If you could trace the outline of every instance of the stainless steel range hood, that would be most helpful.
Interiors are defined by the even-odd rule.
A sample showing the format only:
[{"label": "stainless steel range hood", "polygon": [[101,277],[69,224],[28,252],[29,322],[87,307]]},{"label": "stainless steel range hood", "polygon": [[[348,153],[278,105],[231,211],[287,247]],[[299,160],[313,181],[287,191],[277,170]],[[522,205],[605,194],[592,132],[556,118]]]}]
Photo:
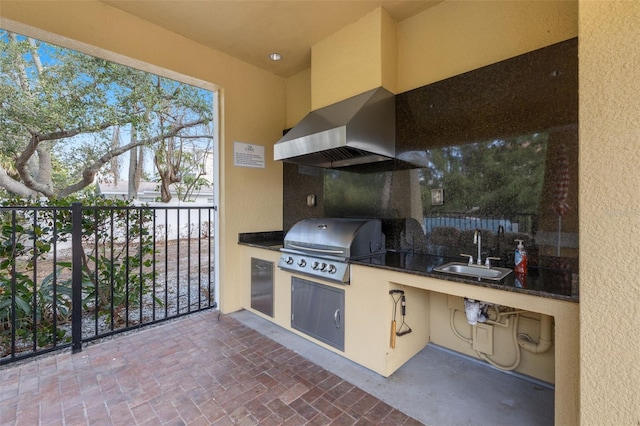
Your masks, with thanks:
[{"label": "stainless steel range hood", "polygon": [[392,160],[395,156],[395,96],[384,88],[380,87],[326,107],[321,108],[310,113],[274,145],[274,159],[299,164],[328,168],[336,168]]}]

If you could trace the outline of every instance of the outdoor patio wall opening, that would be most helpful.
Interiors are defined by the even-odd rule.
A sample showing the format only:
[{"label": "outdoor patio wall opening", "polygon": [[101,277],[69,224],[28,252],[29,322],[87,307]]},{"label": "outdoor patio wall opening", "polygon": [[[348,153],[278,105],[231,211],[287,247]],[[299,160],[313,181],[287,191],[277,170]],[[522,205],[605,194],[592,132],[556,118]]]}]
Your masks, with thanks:
[{"label": "outdoor patio wall opening", "polygon": [[[217,308],[220,300],[218,223],[219,185],[220,92],[216,85],[50,33],[6,22],[10,29],[0,29],[3,57],[8,59],[16,50],[15,63],[32,82],[26,85],[31,95],[14,98],[23,100],[48,98],[51,102],[79,102],[72,107],[80,110],[83,102],[95,101],[86,108],[87,119],[72,122],[74,114],[66,114],[68,138],[50,139],[55,162],[50,190],[38,193],[9,171],[22,190],[41,196],[41,202],[21,202],[9,188],[1,189],[4,202],[0,211],[3,233],[2,272],[0,279],[0,364],[71,346],[77,352],[84,342],[204,309]],[[68,79],[58,95],[42,94],[47,73],[60,77],[64,59],[79,64],[76,76]],[[143,85],[144,80],[174,97],[175,105],[161,107],[152,118],[153,92],[144,99],[136,96],[134,81]],[[94,91],[84,91],[81,85],[92,78],[91,69],[101,75],[110,70],[123,75],[102,89],[97,79]],[[128,96],[136,99],[127,105],[143,112],[143,120],[127,119],[127,113],[108,115],[123,106],[115,103]],[[31,117],[33,124],[42,126],[38,133],[46,136],[48,119],[56,115],[41,101],[42,116]],[[136,199],[135,203],[102,203],[101,199]],[[19,152],[20,131],[2,139],[14,141]],[[8,72],[1,83],[19,90]],[[63,199],[83,185],[83,194]],[[104,115],[95,117],[101,103]],[[113,89],[119,81],[126,89]],[[193,113],[197,110],[204,114],[198,118]],[[29,124],[14,120],[16,126]],[[207,142],[199,147],[193,141]],[[86,161],[77,161],[83,153]]]}]

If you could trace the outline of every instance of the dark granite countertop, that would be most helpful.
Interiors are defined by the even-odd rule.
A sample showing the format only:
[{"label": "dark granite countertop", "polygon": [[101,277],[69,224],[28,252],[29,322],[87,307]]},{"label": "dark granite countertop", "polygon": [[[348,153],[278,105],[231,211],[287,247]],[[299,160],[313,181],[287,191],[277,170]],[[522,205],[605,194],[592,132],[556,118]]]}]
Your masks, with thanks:
[{"label": "dark granite countertop", "polygon": [[266,232],[240,233],[238,239],[238,244],[277,251],[278,251],[283,247],[284,235],[284,231],[268,231]]},{"label": "dark granite countertop", "polygon": [[434,267],[450,262],[464,262],[462,258],[407,252],[401,252],[387,251],[385,255],[378,256],[373,258],[360,260],[351,260],[352,264],[364,265],[406,273],[462,283],[486,287],[573,302],[578,302],[580,297],[572,291],[572,274],[566,270],[538,267],[529,267],[525,283],[516,282],[516,276],[512,273],[499,282],[490,280],[466,278],[433,271]]},{"label": "dark granite countertop", "polygon": [[[464,261],[459,257],[453,257],[410,252],[388,251],[384,254],[370,258],[349,261],[353,264],[373,267],[411,274],[508,291],[573,302],[578,302],[579,298],[571,272],[567,270],[542,267],[529,267],[525,283],[517,283],[515,275],[510,274],[500,282],[485,280],[470,279],[459,276],[450,275],[433,271],[434,267],[451,261]],[[281,230],[268,232],[240,233],[238,244],[276,251],[283,247],[284,234]]]}]

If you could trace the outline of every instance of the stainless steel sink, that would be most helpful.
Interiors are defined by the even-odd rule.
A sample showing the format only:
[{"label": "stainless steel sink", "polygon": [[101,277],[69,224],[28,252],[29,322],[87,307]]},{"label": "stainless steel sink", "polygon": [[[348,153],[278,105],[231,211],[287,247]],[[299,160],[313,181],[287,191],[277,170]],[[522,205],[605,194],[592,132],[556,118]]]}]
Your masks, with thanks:
[{"label": "stainless steel sink", "polygon": [[470,265],[466,263],[455,262],[451,262],[446,264],[434,267],[433,271],[449,274],[481,279],[500,281],[512,272],[511,269],[496,267],[489,268],[479,265]]}]

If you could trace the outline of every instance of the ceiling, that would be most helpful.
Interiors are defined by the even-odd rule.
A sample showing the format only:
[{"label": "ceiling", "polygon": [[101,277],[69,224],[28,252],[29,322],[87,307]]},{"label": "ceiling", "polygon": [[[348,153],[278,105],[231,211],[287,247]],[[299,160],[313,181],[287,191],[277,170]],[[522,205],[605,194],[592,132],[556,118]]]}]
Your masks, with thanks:
[{"label": "ceiling", "polygon": [[[421,12],[443,0],[440,0],[247,0],[100,0],[109,5],[206,46],[234,57],[282,77],[289,77],[311,66],[311,46],[347,25],[359,19],[381,6],[398,22]],[[269,54],[273,52],[281,53],[282,59],[277,62],[269,60]]]}]

